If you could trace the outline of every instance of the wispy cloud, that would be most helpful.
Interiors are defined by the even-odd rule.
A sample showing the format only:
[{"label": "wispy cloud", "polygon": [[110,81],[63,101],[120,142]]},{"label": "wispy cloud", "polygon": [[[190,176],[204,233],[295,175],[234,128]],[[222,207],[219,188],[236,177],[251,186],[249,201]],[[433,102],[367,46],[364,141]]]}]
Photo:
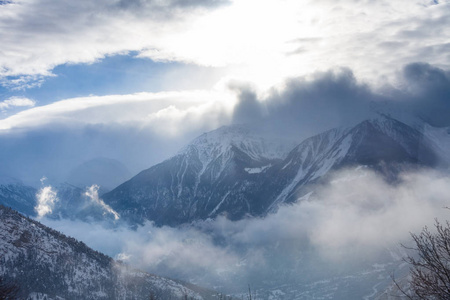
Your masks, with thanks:
[{"label": "wispy cloud", "polygon": [[88,186],[84,195],[88,197],[93,203],[99,205],[104,211],[113,215],[115,220],[119,220],[120,219],[120,215],[108,205],[104,203],[105,202],[101,199],[100,199],[98,194],[99,186],[97,185],[93,185],[89,187]]},{"label": "wispy cloud", "polygon": [[[48,185],[49,186],[44,186],[40,189],[36,195],[37,203],[35,209],[38,214],[38,218],[41,218],[48,214],[52,213],[53,209],[55,205],[59,200],[57,196],[57,192],[54,190],[52,186]],[[47,178],[45,177],[44,177],[40,180],[42,185],[44,185]]]},{"label": "wispy cloud", "polygon": [[6,111],[6,110],[18,107],[31,107],[35,106],[36,102],[33,100],[28,98],[22,97],[11,97],[1,102],[0,103],[0,110],[2,111]]},{"label": "wispy cloud", "polygon": [[[275,283],[278,274],[281,283],[300,282],[341,274],[345,270],[346,274],[369,267],[375,262],[391,262],[397,258],[399,243],[409,241],[409,232],[419,232],[423,226],[433,224],[434,218],[445,219],[448,215],[450,184],[450,176],[441,173],[427,170],[403,173],[398,183],[390,183],[375,172],[362,168],[341,171],[335,174],[309,198],[288,206],[281,207],[278,212],[263,219],[251,218],[235,221],[228,220],[224,217],[200,222],[179,228],[155,227],[150,222],[134,231],[120,227],[113,231],[100,226],[84,223],[75,225],[72,221],[45,221],[51,226],[83,240],[89,245],[152,272],[172,276],[188,278],[202,284],[246,288],[242,283],[268,280]],[[385,276],[389,276],[391,270],[386,270]],[[307,271],[309,275],[303,276]]]},{"label": "wispy cloud", "polygon": [[[29,128],[62,122],[65,126],[92,124],[115,124],[143,126],[157,123],[157,131],[162,134],[180,134],[190,128],[209,122],[217,126],[231,110],[234,101],[230,94],[225,93],[202,91],[188,91],[184,92],[141,93],[125,95],[95,96],[62,100],[49,105],[37,107],[22,112],[0,121],[0,130],[10,130],[16,127]],[[27,101],[17,102],[21,104],[32,104]]]}]

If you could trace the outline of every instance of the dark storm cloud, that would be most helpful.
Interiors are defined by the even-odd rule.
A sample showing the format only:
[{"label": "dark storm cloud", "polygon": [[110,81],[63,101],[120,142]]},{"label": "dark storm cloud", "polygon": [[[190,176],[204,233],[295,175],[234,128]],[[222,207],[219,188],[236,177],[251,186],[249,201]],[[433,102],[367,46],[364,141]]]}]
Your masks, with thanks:
[{"label": "dark storm cloud", "polygon": [[399,111],[410,112],[434,126],[450,126],[450,77],[448,72],[425,63],[413,63],[405,66],[401,73],[402,88],[383,87],[375,90],[357,80],[351,70],[345,69],[316,74],[312,79],[298,78],[288,80],[282,89],[273,90],[267,98],[258,100],[247,88],[242,88],[239,95],[239,103],[235,108],[233,121],[241,123],[248,122],[257,122],[263,126],[287,133],[305,137],[333,127],[350,125],[372,116],[377,112],[384,112]]},{"label": "dark storm cloud", "polygon": [[289,80],[283,89],[273,90],[267,98],[262,101],[249,100],[248,92],[242,92],[239,98],[240,102],[236,107],[233,120],[242,122],[246,118],[253,121],[260,111],[264,111],[266,116],[258,118],[264,125],[286,133],[304,137],[336,126],[352,124],[368,117],[370,113],[370,102],[379,101],[383,98],[372,93],[368,86],[358,83],[351,70],[347,69],[340,70],[317,74],[310,80],[299,78]]},{"label": "dark storm cloud", "polygon": [[249,87],[241,87],[237,88],[239,101],[234,109],[233,118],[233,122],[237,124],[258,122],[263,116],[263,109],[260,102],[258,101],[256,93]]},{"label": "dark storm cloud", "polygon": [[415,63],[407,65],[403,70],[403,74],[408,90],[404,96],[411,98],[410,102],[406,99],[404,102],[405,105],[411,105],[415,113],[420,117],[432,125],[440,127],[445,126],[450,126],[450,72],[432,66],[426,63]]}]

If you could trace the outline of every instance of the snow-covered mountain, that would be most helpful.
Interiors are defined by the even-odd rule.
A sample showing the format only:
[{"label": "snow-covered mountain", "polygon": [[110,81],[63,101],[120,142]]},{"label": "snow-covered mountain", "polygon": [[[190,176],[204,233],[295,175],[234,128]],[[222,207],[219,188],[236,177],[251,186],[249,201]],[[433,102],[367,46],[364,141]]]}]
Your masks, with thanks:
[{"label": "snow-covered mountain", "polygon": [[6,280],[15,283],[20,289],[20,298],[39,299],[45,297],[49,299],[149,299],[151,294],[160,299],[180,299],[186,296],[189,299],[212,299],[214,293],[191,285],[187,286],[179,282],[133,269],[102,254],[89,248],[84,244],[23,216],[11,209],[0,205],[0,276]]},{"label": "snow-covered mountain", "polygon": [[416,165],[435,166],[439,161],[439,157],[430,139],[421,132],[407,125],[389,117],[379,116],[379,117],[362,122],[353,127],[344,129],[333,129],[305,140],[295,148],[291,152],[283,162],[271,169],[269,176],[276,180],[269,180],[264,186],[264,193],[275,191],[276,199],[268,205],[268,210],[275,210],[280,203],[293,202],[310,192],[308,186],[326,176],[330,172],[345,167],[362,165],[374,168],[388,176],[394,176],[402,167]]},{"label": "snow-covered mountain", "polygon": [[147,219],[152,220],[159,224],[168,224],[175,225],[197,219],[204,219],[216,216],[221,213],[226,213],[230,219],[238,219],[256,210],[253,205],[258,203],[254,198],[254,190],[259,188],[262,181],[256,180],[256,176],[271,166],[284,159],[294,144],[278,138],[267,139],[260,133],[247,127],[234,125],[229,127],[222,127],[214,131],[202,135],[180,151],[177,155],[139,174],[104,196],[104,200],[116,210],[120,210],[120,214],[134,221],[141,222]]},{"label": "snow-covered mountain", "polygon": [[226,127],[204,134],[185,147],[175,156],[140,173],[104,196],[104,200],[123,216],[135,223],[150,219],[158,224],[176,225],[199,219],[205,219],[225,213],[229,219],[239,219],[247,215],[262,216],[276,209],[280,204],[295,201],[309,192],[312,184],[320,180],[330,172],[341,168],[356,165],[365,165],[378,170],[387,176],[394,176],[402,167],[414,165],[434,166],[443,160],[438,146],[445,147],[442,141],[436,142],[439,138],[432,139],[432,134],[439,134],[428,127],[427,134],[387,116],[381,115],[348,128],[336,128],[306,139],[295,147],[289,142],[265,137],[242,125]]},{"label": "snow-covered mountain", "polygon": [[[307,139],[296,145],[291,141],[267,136],[248,126],[236,125],[225,127],[203,134],[182,149],[173,157],[140,173],[101,198],[124,218],[132,222],[154,221],[158,224],[176,225],[201,219],[212,218],[225,213],[229,219],[240,219],[247,215],[262,216],[277,209],[280,204],[294,202],[310,193],[316,184],[325,178],[332,171],[345,167],[356,165],[368,166],[394,178],[396,173],[406,166],[418,165],[450,167],[450,158],[448,152],[450,145],[449,128],[436,128],[426,124],[409,126],[392,118],[381,115],[348,128],[335,128]],[[87,187],[82,188],[65,182],[53,187],[58,199],[48,217],[90,220],[114,220],[115,215],[111,214],[98,197],[87,196]],[[0,180],[0,203],[31,216],[36,215],[38,189],[23,185],[20,181],[5,177]]]}]

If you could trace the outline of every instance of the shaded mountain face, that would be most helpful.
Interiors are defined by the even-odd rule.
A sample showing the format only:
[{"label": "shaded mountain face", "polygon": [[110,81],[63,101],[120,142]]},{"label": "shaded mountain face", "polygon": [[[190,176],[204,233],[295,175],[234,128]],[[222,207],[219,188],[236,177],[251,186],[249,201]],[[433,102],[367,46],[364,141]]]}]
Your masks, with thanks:
[{"label": "shaded mountain face", "polygon": [[0,178],[0,204],[9,207],[11,207],[21,212],[26,215],[31,216],[35,216],[36,214],[34,208],[36,204],[36,195],[37,191],[35,188],[22,184],[22,182],[16,179],[8,177],[2,176]]},{"label": "shaded mountain face", "polygon": [[311,186],[325,177],[330,172],[342,168],[362,165],[370,167],[383,173],[388,179],[393,180],[398,172],[405,167],[418,166],[435,166],[438,162],[438,157],[430,140],[422,133],[403,123],[387,117],[381,117],[376,119],[365,121],[351,128],[343,129],[334,129],[307,139],[297,146],[283,162],[270,170],[269,178],[277,178],[273,180],[268,180],[264,187],[264,193],[269,193],[272,189],[275,193],[266,202],[269,211],[274,211],[279,204],[293,202],[312,191]]},{"label": "shaded mountain face", "polygon": [[212,292],[191,285],[187,287],[179,282],[132,269],[104,255],[89,248],[84,244],[51,229],[37,222],[23,216],[9,208],[0,205],[0,275],[4,280],[13,282],[20,287],[20,298],[44,297],[58,299],[149,299],[151,294],[160,299],[180,299],[186,295],[190,299],[212,299]]},{"label": "shaded mountain face", "polygon": [[203,219],[216,216],[221,213],[226,212],[231,219],[238,219],[253,211],[252,205],[255,201],[251,198],[253,190],[258,188],[259,182],[254,180],[254,176],[283,159],[292,147],[292,143],[276,139],[267,140],[252,130],[243,126],[223,127],[211,132],[203,134],[183,149],[175,156],[153,167],[142,172],[117,188],[103,196],[105,202],[120,210],[122,215],[134,222],[141,222],[145,220],[152,220],[159,224],[166,224],[175,225],[198,219]]},{"label": "shaded mountain face", "polygon": [[307,139],[294,147],[289,143],[260,136],[243,126],[224,127],[201,136],[187,146],[175,156],[140,173],[128,181],[103,196],[104,201],[131,222],[141,222],[151,220],[160,225],[176,225],[200,219],[212,218],[224,213],[229,219],[240,219],[247,215],[262,216],[277,209],[280,204],[295,201],[308,192],[311,185],[323,178],[331,171],[354,165],[364,165],[383,171],[386,175],[393,174],[399,166],[410,165],[435,165],[438,159],[432,141],[421,132],[405,124],[388,117],[381,116],[375,119],[365,121],[351,128],[330,130]]}]

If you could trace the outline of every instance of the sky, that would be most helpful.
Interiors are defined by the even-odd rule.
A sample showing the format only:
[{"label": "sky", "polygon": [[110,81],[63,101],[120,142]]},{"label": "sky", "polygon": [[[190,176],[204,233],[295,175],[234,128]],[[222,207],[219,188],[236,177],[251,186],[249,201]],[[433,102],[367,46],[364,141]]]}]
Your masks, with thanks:
[{"label": "sky", "polygon": [[166,158],[199,134],[227,124],[262,121],[285,132],[296,133],[298,140],[332,127],[358,121],[367,116],[371,107],[388,104],[399,109],[420,112],[421,117],[438,126],[448,126],[450,50],[450,0],[398,0],[394,1],[318,0],[312,1],[276,0],[169,0],[108,0],[92,1],[13,0],[0,2],[0,140],[4,146],[0,154],[3,169],[17,177],[26,177],[30,166],[36,171],[28,179],[37,183],[42,176],[65,177],[60,166],[70,169],[87,160],[101,156],[121,160],[133,174]]}]

